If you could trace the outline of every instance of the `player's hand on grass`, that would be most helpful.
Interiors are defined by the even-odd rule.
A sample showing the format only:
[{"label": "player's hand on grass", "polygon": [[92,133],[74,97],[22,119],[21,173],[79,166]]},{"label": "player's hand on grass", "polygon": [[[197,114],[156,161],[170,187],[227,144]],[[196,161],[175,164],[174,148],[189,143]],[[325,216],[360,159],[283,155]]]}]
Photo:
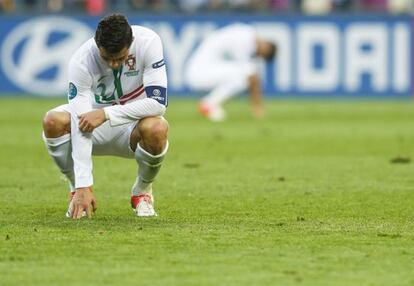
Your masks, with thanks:
[{"label": "player's hand on grass", "polygon": [[97,109],[85,113],[78,116],[79,120],[79,129],[83,132],[91,132],[106,121],[105,113],[103,109]]},{"label": "player's hand on grass", "polygon": [[93,213],[96,211],[97,207],[97,202],[93,195],[92,190],[90,187],[88,188],[78,188],[73,198],[73,202],[72,217],[74,219],[79,219],[83,217],[84,212],[86,212],[88,218],[91,218]]}]

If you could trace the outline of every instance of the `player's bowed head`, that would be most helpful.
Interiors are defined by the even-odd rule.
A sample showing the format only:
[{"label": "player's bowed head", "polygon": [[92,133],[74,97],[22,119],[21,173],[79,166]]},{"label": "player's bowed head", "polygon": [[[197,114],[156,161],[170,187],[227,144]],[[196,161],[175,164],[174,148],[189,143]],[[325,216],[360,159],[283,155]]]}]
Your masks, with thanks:
[{"label": "player's bowed head", "polygon": [[109,67],[115,70],[118,69],[127,58],[129,53],[129,48],[133,40],[132,29],[126,17],[121,14],[110,14],[100,21],[96,30],[94,39],[100,52],[100,56],[106,61]]},{"label": "player's bowed head", "polygon": [[[121,14],[110,14],[102,19],[99,23],[95,33],[95,37],[94,38],[101,57],[108,65],[112,70],[117,70],[121,67],[123,63],[128,57],[130,47],[134,38],[133,39],[132,29],[126,17]],[[86,132],[91,132],[105,121],[105,115],[103,109],[98,109],[79,116],[79,126],[81,131]]]},{"label": "player's bowed head", "polygon": [[256,41],[256,51],[257,55],[263,58],[267,61],[269,61],[273,59],[275,57],[277,49],[275,44],[271,42],[261,38],[257,38]]}]

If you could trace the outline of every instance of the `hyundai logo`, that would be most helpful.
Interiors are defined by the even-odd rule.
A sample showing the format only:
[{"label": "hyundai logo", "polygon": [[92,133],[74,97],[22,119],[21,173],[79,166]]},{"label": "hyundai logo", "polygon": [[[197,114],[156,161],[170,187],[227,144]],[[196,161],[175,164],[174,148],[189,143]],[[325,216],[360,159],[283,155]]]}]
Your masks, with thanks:
[{"label": "hyundai logo", "polygon": [[24,22],[12,30],[5,39],[1,51],[1,66],[5,75],[18,87],[30,93],[48,96],[64,95],[68,86],[67,77],[68,62],[72,54],[88,39],[93,35],[93,31],[89,27],[82,23],[65,17],[41,17]]}]

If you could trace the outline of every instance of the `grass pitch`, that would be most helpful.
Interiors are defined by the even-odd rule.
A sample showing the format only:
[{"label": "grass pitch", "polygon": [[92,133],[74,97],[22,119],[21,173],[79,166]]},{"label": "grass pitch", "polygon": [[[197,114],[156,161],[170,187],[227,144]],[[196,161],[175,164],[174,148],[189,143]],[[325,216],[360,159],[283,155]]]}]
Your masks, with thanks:
[{"label": "grass pitch", "polygon": [[67,205],[67,190],[45,149],[41,137],[41,118],[45,111],[65,100],[0,99],[0,206],[0,285],[256,285],[414,285],[414,163],[409,161],[414,153],[414,104],[410,101],[331,101],[279,100],[267,102],[267,117],[262,120],[252,120],[246,101],[233,101],[226,106],[229,112],[228,120],[220,124],[208,122],[197,115],[195,100],[172,99],[167,115],[170,125],[170,150],[155,186],[157,218],[145,219],[134,217],[129,205],[130,188],[136,173],[135,161],[109,157],[94,158],[95,194],[99,203],[98,212],[92,220],[73,221],[64,217]]}]

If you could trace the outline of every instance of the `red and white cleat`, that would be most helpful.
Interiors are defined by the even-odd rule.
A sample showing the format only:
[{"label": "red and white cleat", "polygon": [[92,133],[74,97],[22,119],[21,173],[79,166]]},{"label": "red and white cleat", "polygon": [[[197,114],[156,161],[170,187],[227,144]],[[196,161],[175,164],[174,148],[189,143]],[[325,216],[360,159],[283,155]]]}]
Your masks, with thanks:
[{"label": "red and white cleat", "polygon": [[154,200],[152,195],[148,194],[142,194],[138,196],[132,195],[131,198],[131,205],[133,209],[137,216],[142,217],[146,217],[157,216],[157,214],[154,209]]},{"label": "red and white cleat", "polygon": [[206,103],[200,103],[198,107],[199,113],[205,117],[212,121],[217,121],[215,122],[223,121],[225,118],[226,117],[225,112],[221,107],[222,106],[213,106]]}]

